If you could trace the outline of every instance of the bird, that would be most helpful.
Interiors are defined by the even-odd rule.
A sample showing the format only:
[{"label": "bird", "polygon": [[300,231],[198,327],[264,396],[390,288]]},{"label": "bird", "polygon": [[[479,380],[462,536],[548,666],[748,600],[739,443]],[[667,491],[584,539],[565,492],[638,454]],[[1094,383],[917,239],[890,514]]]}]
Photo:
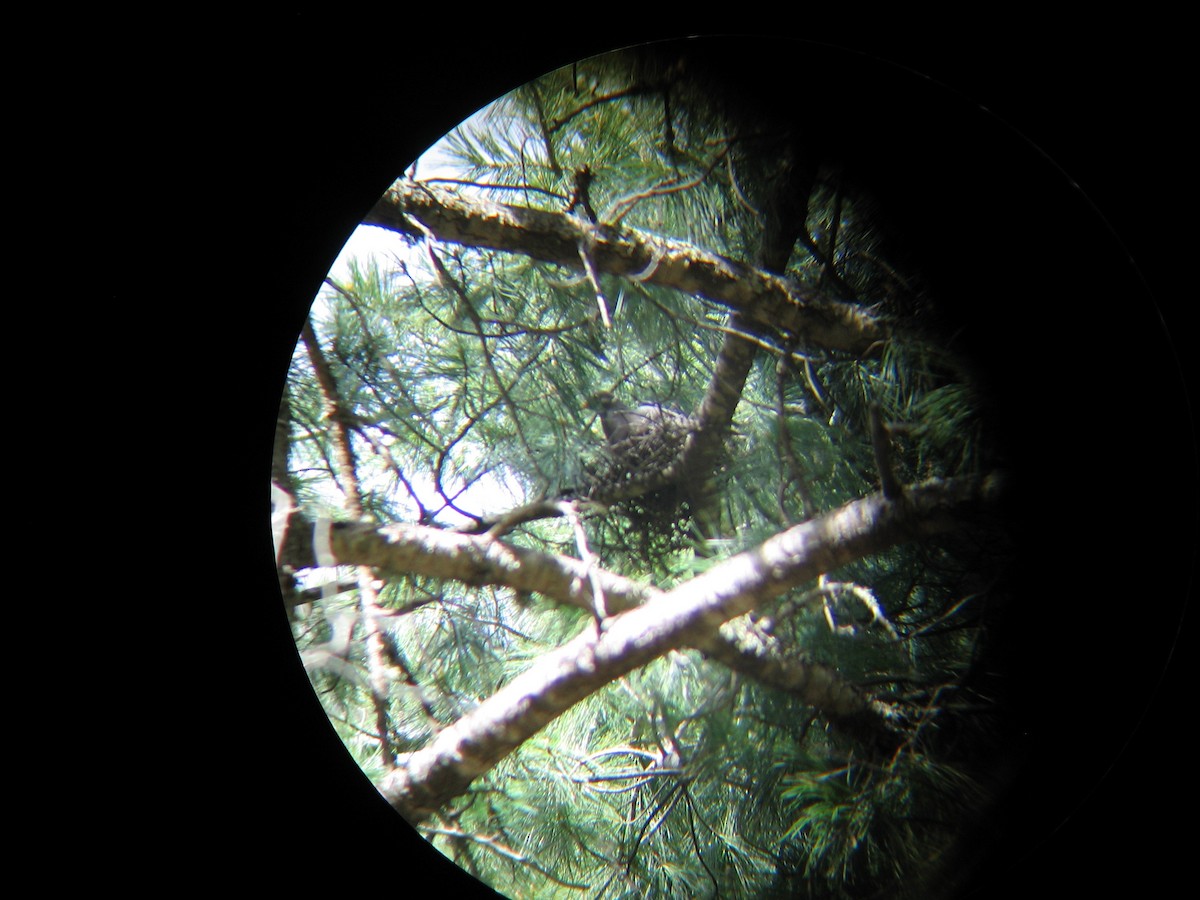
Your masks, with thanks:
[{"label": "bird", "polygon": [[603,455],[592,465],[585,464],[589,481],[587,496],[603,504],[622,503],[634,530],[646,539],[642,552],[657,553],[652,547],[662,548],[657,538],[664,538],[673,546],[676,541],[690,540],[687,523],[698,519],[707,498],[707,480],[692,478],[695,469],[688,462],[688,452],[699,430],[698,420],[659,402],[641,402],[632,408],[617,400],[611,391],[603,390],[591,396],[586,406],[598,411],[606,442]]},{"label": "bird", "polygon": [[632,439],[642,439],[671,430],[681,435],[692,429],[693,422],[689,417],[678,411],[654,402],[644,402],[631,409],[615,398],[611,391],[603,390],[594,394],[587,406],[599,410],[602,429],[609,445],[617,445]]}]

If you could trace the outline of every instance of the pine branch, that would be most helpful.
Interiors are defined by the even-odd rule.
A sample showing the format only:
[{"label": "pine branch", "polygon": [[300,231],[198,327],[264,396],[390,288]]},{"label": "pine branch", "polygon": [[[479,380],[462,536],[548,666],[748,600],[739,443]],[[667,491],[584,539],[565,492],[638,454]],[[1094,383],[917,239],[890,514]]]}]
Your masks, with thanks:
[{"label": "pine branch", "polygon": [[845,679],[833,669],[805,655],[789,654],[778,638],[752,623],[740,621],[725,623],[719,633],[695,645],[706,657],[766,686],[791,693],[816,710],[840,730],[872,747],[893,751],[903,737],[898,713],[893,708],[869,695]]},{"label": "pine branch", "polygon": [[[933,481],[911,487],[898,501],[875,494],[781,533],[756,548],[726,560],[684,584],[607,621],[602,633],[590,627],[559,649],[549,653],[475,709],[444,730],[425,747],[403,758],[399,767],[383,778],[379,789],[402,815],[416,823],[432,814],[558,716],[605,685],[676,648],[704,645],[723,623],[822,573],[906,541],[953,527],[957,516],[994,499],[1001,486],[998,477]],[[474,554],[443,554],[444,566],[462,569],[455,557],[468,556],[484,579],[489,565],[494,575],[522,570],[522,551],[484,539],[443,535],[477,550]],[[349,542],[349,529],[335,529],[334,552],[378,553],[381,536],[360,529]],[[571,589],[589,603],[588,570],[578,562]],[[524,557],[537,569],[545,553]],[[606,601],[612,609],[614,593],[605,588]],[[602,582],[615,576],[591,570]]]},{"label": "pine branch", "polygon": [[325,415],[330,424],[332,449],[336,480],[344,495],[346,509],[354,518],[361,518],[363,514],[362,499],[356,471],[357,465],[349,435],[350,422],[351,418],[340,399],[335,378],[321,348],[310,318],[306,320],[301,333],[301,339],[304,344],[320,389],[325,408]]},{"label": "pine branch", "polygon": [[[338,480],[344,494],[346,512],[360,520],[364,516],[363,495],[357,472],[357,464],[350,438],[352,417],[339,395],[336,381],[322,350],[310,318],[304,324],[301,336],[320,387],[330,423],[334,458],[338,471]],[[390,768],[394,763],[395,752],[390,739],[390,726],[386,699],[389,679],[385,638],[378,626],[376,614],[379,610],[373,574],[367,566],[359,566],[357,570],[359,593],[359,604],[363,617],[367,651],[368,679],[383,766]]]},{"label": "pine branch", "polygon": [[[537,593],[559,602],[590,611],[593,607],[588,568],[577,559],[510,545],[487,535],[462,534],[427,526],[406,524],[331,523],[330,547],[339,565],[368,565],[384,576],[402,577],[413,575],[455,580],[472,586],[501,585],[523,593]],[[654,588],[603,570],[596,570],[610,614],[639,605],[657,592]],[[297,512],[290,521],[282,561],[297,569],[313,566],[312,523]]]},{"label": "pine branch", "polygon": [[726,335],[714,366],[713,374],[696,416],[698,424],[696,440],[686,452],[683,466],[686,471],[697,473],[703,477],[711,475],[732,429],[732,419],[741,396],[755,355],[755,345],[740,336],[740,316],[735,316],[730,333]]},{"label": "pine branch", "polygon": [[808,291],[786,278],[683,242],[622,227],[595,225],[568,213],[508,205],[460,195],[432,185],[405,180],[397,183],[374,207],[363,222],[418,237],[434,236],[439,241],[520,254],[580,272],[584,271],[578,248],[582,242],[592,250],[590,258],[598,273],[628,277],[693,294],[743,314],[749,323],[794,334],[799,344],[865,356],[874,353],[889,332],[883,322],[861,308]]}]

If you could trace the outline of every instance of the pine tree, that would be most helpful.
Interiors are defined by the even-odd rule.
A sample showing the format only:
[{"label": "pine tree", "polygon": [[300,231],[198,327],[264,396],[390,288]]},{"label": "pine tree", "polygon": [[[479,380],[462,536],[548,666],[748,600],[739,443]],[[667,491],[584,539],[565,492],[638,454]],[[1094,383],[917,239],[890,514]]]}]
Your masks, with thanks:
[{"label": "pine tree", "polygon": [[[397,235],[394,260],[361,260],[318,298],[290,369],[273,480],[295,507],[281,530],[281,577],[303,660],[338,732],[392,805],[460,866],[512,896],[782,896],[933,896],[963,826],[996,788],[978,761],[997,749],[986,665],[989,615],[1002,604],[1010,541],[991,509],[1005,487],[981,387],[943,340],[937,307],[887,217],[810,108],[761,98],[754,75],[731,73],[702,46],[666,45],[587,60],[521,87],[451,133],[439,149],[452,174],[401,177],[365,220]],[[616,439],[602,419],[619,401],[642,417]]]}]

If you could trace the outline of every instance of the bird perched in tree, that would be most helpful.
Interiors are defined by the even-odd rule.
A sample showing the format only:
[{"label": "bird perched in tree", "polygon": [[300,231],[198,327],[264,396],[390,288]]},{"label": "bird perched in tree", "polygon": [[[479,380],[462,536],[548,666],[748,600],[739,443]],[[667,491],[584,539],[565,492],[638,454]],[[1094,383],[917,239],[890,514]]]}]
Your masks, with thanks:
[{"label": "bird perched in tree", "polygon": [[683,413],[657,403],[642,403],[632,409],[616,399],[610,391],[600,391],[592,397],[588,405],[600,412],[601,425],[609,445],[617,445],[632,439],[641,439],[666,433],[681,436],[692,430],[694,425],[691,419]]},{"label": "bird perched in tree", "polygon": [[693,477],[686,465],[687,453],[698,431],[697,419],[657,402],[643,402],[632,408],[619,401],[608,391],[601,391],[591,397],[586,406],[598,411],[606,439],[605,452],[592,466],[586,465],[587,497],[605,504],[619,502],[642,540],[640,549],[649,558],[659,558],[665,546],[681,546],[692,539],[688,524],[701,508],[706,498],[705,479]]}]

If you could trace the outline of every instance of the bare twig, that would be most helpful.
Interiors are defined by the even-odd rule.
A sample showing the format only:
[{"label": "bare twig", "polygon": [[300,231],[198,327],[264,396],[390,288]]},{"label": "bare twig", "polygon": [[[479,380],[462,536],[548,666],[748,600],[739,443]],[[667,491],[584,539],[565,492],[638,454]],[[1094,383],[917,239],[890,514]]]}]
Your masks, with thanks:
[{"label": "bare twig", "polygon": [[603,622],[608,616],[601,579],[597,576],[598,560],[588,546],[587,536],[579,514],[580,503],[576,502],[560,501],[557,506],[572,525],[580,559],[586,570],[588,581],[592,589],[593,611],[598,629],[603,628]]}]

